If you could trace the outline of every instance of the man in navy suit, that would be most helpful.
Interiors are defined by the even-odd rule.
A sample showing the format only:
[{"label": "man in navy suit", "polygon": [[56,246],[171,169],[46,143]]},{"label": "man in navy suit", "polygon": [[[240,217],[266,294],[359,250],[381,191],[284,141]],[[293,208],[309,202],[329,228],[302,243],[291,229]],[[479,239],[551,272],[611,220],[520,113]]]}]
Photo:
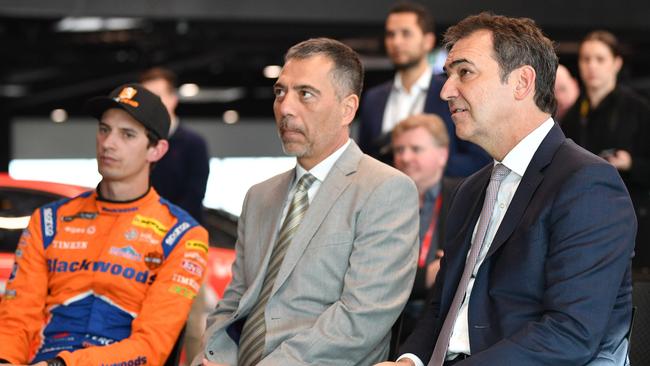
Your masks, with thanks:
[{"label": "man in navy suit", "polygon": [[448,102],[459,137],[477,143],[496,161],[465,180],[453,196],[447,222],[446,252],[434,288],[433,298],[418,326],[401,349],[400,365],[571,365],[626,365],[628,343],[626,337],[631,322],[631,265],[636,227],[635,214],[628,194],[614,166],[569,141],[550,117],[555,108],[553,89],[557,60],[552,43],[530,19],[510,18],[483,13],[465,19],[448,30],[444,38],[450,52],[445,65],[448,77],[440,95]]},{"label": "man in navy suit", "polygon": [[390,11],[385,24],[385,46],[388,56],[397,70],[394,79],[368,90],[364,96],[360,111],[359,145],[364,152],[385,162],[391,163],[390,132],[397,123],[411,115],[426,113],[437,114],[443,118],[450,137],[449,152],[449,159],[444,176],[465,177],[478,170],[490,161],[488,155],[479,147],[469,142],[459,140],[454,132],[454,127],[446,103],[440,99],[440,91],[445,79],[441,76],[435,75],[428,61],[428,56],[435,44],[434,26],[431,14],[422,5],[407,2],[395,5]]}]

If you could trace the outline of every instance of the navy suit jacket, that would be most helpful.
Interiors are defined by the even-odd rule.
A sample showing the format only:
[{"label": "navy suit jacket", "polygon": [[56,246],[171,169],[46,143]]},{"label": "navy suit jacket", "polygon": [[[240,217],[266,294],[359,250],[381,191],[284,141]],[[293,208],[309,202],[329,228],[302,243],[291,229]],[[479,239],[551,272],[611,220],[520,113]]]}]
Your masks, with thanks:
[{"label": "navy suit jacket", "polygon": [[[455,133],[455,127],[450,115],[448,104],[440,98],[440,92],[445,81],[444,77],[437,75],[433,75],[430,86],[427,92],[424,109],[424,113],[431,113],[439,115],[444,121],[450,137],[449,154],[445,175],[453,177],[465,177],[477,171],[491,160],[485,151],[476,145],[459,139]],[[358,141],[359,146],[365,153],[374,157],[380,157],[380,148],[382,143],[378,143],[382,136],[383,115],[393,83],[392,80],[372,88],[365,92],[360,112],[360,121]],[[386,144],[390,141],[385,138],[382,142]]]},{"label": "navy suit jacket", "polygon": [[[622,365],[626,357],[627,343],[626,337],[631,319],[631,264],[636,226],[635,214],[626,188],[613,166],[566,139],[556,124],[540,145],[526,171],[475,279],[468,310],[471,356],[456,365],[603,365]],[[420,323],[401,349],[400,353],[414,353],[426,364],[429,360],[463,271],[473,231],[480,213],[491,171],[489,165],[465,180],[453,196],[447,222],[447,243],[433,297]]]}]

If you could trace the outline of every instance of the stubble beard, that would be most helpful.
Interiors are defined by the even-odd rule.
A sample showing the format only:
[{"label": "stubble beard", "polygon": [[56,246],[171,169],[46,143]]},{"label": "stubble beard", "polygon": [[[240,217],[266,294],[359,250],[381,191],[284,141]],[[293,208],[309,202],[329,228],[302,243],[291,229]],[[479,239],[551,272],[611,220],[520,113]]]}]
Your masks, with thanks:
[{"label": "stubble beard", "polygon": [[[282,142],[282,147],[283,151],[286,155],[295,157],[300,158],[306,155],[311,151],[311,147],[305,133],[304,129],[298,126],[292,126],[292,125],[288,118],[283,118],[279,125],[279,132],[280,138]],[[294,141],[290,139],[285,139],[283,135],[283,130],[289,130],[300,133],[306,139],[303,143]]]},{"label": "stubble beard", "polygon": [[392,63],[397,71],[406,71],[417,67],[422,61],[426,56],[426,54],[424,53],[416,57],[413,57],[404,62],[399,63],[395,62]]}]

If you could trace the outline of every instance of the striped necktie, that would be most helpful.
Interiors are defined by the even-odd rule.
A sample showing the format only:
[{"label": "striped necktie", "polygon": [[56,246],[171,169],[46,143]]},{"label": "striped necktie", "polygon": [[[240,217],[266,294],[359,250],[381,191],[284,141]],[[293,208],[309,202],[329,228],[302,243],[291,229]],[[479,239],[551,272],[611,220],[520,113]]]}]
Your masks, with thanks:
[{"label": "striped necktie", "polygon": [[244,366],[255,365],[261,360],[263,353],[266,329],[264,313],[271,291],[287,250],[292,238],[309,206],[307,190],[317,179],[309,173],[305,173],[297,183],[297,189],[290,204],[286,217],[278,235],[278,238],[271,254],[267,270],[257,302],[251,311],[243,327],[239,345],[238,366]]}]

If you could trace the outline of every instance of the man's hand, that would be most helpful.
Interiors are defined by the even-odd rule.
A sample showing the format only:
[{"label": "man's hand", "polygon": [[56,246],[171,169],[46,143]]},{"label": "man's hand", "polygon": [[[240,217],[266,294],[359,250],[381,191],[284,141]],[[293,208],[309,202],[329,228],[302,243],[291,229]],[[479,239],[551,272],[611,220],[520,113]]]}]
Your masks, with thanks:
[{"label": "man's hand", "polygon": [[410,360],[405,358],[395,362],[384,362],[373,365],[375,366],[415,366],[415,364]]},{"label": "man's hand", "polygon": [[440,268],[440,258],[444,257],[444,252],[440,249],[436,251],[436,259],[430,263],[427,267],[427,271],[425,280],[425,284],[427,288],[431,288],[434,283]]},{"label": "man's hand", "polygon": [[605,159],[613,165],[620,171],[627,171],[631,168],[632,164],[632,159],[630,153],[624,150],[617,150],[614,154],[606,156]]},{"label": "man's hand", "polygon": [[214,363],[205,358],[204,358],[202,362],[202,366],[228,366],[230,365]]}]

